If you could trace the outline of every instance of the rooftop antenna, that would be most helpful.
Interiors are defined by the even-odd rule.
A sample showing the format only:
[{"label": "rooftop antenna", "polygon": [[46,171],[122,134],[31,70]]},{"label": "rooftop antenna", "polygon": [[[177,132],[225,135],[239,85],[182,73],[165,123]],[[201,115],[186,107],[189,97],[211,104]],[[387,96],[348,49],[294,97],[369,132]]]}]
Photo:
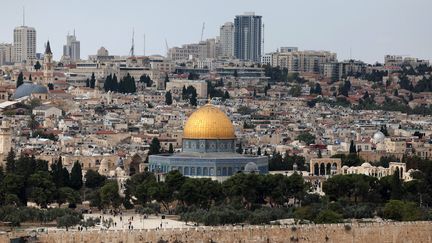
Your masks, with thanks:
[{"label": "rooftop antenna", "polygon": [[23,26],[25,26],[25,8],[23,5]]},{"label": "rooftop antenna", "polygon": [[74,28],[73,32],[74,38],[75,36],[75,30]]},{"label": "rooftop antenna", "polygon": [[203,37],[205,28],[205,22],[203,22],[201,36],[201,41],[203,41]]},{"label": "rooftop antenna", "polygon": [[352,60],[352,48],[350,46],[350,60]]},{"label": "rooftop antenna", "polygon": [[144,43],[143,41],[144,47],[143,54],[145,57],[146,53],[146,36],[144,33],[143,39]]},{"label": "rooftop antenna", "polygon": [[134,56],[134,30],[133,28],[132,39],[132,45],[130,51],[130,55],[133,56]]}]

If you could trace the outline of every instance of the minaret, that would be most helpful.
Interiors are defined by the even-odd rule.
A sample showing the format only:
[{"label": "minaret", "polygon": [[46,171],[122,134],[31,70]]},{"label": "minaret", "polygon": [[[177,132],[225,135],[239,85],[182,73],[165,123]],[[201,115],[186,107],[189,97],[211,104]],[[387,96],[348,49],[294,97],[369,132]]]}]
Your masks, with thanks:
[{"label": "minaret", "polygon": [[46,45],[46,49],[44,55],[44,85],[46,85],[50,83],[53,83],[54,70],[53,69],[53,55],[50,46],[50,42],[48,41]]},{"label": "minaret", "polygon": [[11,148],[11,142],[12,138],[11,131],[11,127],[9,123],[9,121],[3,120],[1,121],[0,130],[0,157],[3,159],[0,161],[0,165],[2,165],[8,154]]}]

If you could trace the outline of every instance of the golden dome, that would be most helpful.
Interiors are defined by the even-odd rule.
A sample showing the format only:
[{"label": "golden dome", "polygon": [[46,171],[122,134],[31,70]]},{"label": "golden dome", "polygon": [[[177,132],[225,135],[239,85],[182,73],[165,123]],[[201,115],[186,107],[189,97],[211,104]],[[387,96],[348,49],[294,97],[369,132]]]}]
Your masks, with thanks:
[{"label": "golden dome", "polygon": [[184,129],[183,138],[188,139],[235,139],[235,135],[234,128],[230,120],[226,114],[216,107],[212,105],[208,104],[197,110],[190,116],[185,125]]}]

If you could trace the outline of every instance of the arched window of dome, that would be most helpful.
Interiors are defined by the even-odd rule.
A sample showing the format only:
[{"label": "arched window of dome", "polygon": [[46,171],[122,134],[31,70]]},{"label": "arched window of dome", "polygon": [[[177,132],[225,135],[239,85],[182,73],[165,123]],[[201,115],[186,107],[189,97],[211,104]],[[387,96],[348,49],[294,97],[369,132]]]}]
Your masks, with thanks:
[{"label": "arched window of dome", "polygon": [[201,168],[202,167],[197,167],[197,174],[196,172],[197,176],[201,176],[202,175]]},{"label": "arched window of dome", "polygon": [[203,176],[208,176],[209,174],[208,173],[208,169],[209,168],[205,167],[203,169]]}]

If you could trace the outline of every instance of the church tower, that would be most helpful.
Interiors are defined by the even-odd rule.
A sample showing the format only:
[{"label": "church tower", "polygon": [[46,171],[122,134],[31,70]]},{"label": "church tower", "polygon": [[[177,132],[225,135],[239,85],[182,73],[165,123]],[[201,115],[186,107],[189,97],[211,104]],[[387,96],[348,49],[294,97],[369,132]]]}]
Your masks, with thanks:
[{"label": "church tower", "polygon": [[44,69],[43,73],[44,77],[44,85],[46,85],[50,83],[53,83],[54,78],[53,59],[53,55],[50,46],[50,42],[48,41],[46,45],[46,49],[44,55]]}]

